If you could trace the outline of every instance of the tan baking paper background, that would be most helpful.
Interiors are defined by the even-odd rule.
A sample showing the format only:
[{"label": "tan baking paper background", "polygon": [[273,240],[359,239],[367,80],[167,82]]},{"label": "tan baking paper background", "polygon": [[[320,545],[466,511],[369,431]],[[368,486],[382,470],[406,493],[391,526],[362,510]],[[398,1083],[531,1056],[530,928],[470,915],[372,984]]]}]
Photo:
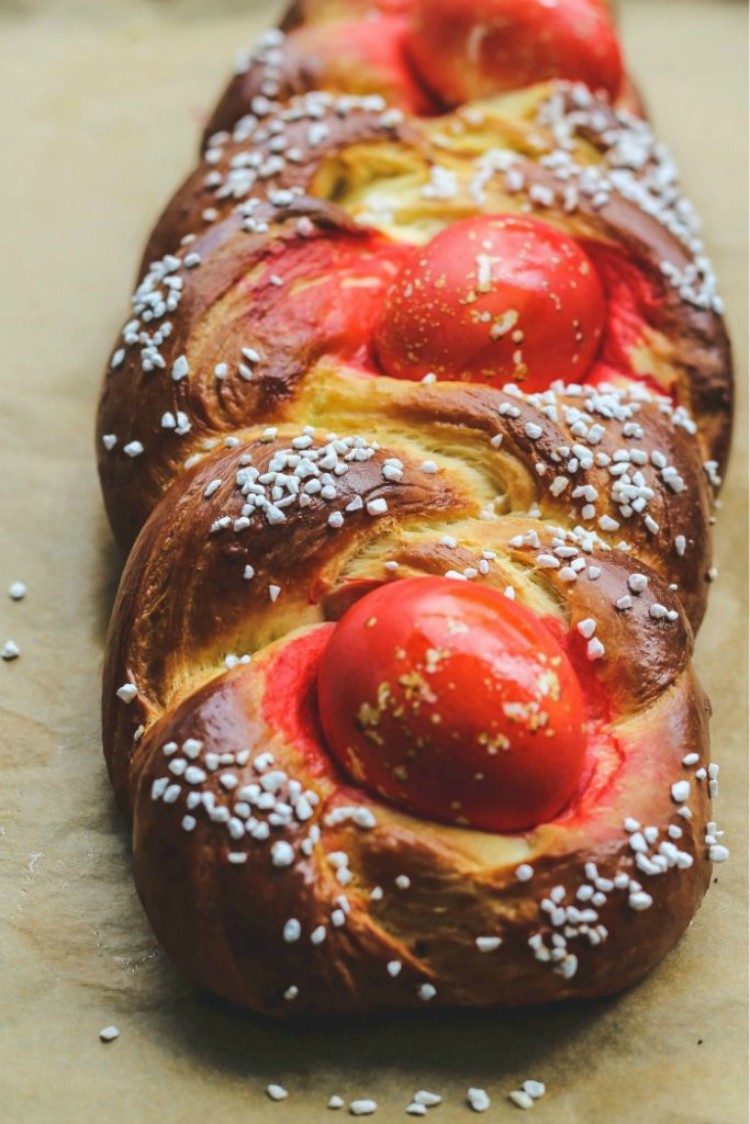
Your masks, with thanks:
[{"label": "tan baking paper background", "polygon": [[[486,1120],[511,1120],[517,1111],[503,1096],[527,1077],[544,1079],[550,1091],[534,1110],[540,1123],[734,1124],[746,1120],[747,996],[746,947],[747,701],[746,413],[739,418],[732,468],[717,532],[719,580],[699,646],[698,665],[714,702],[714,754],[723,769],[718,815],[733,852],[690,932],[661,968],[634,991],[612,1001],[531,1012],[424,1016],[355,1027],[290,1030],[269,1026],[200,993],[180,978],[157,949],[132,888],[126,830],[113,808],[100,751],[98,700],[102,646],[117,570],[93,472],[93,416],[100,371],[124,312],[141,243],[158,209],[191,165],[201,120],[227,74],[236,49],[251,42],[279,5],[247,0],[0,0],[0,356],[0,644],[12,636],[23,649],[19,661],[0,665],[0,959],[0,1121],[14,1122],[324,1122],[328,1095],[376,1098],[382,1122],[402,1120],[412,1092],[422,1086],[443,1093],[434,1124],[471,1119],[464,1097],[469,1084],[487,1087],[494,1099]],[[746,9],[736,0],[628,0],[621,6],[629,54],[660,129],[682,163],[685,182],[705,219],[707,240],[720,272],[735,338],[743,404],[747,377],[746,190]],[[273,1105],[262,1092],[269,1080],[286,1084],[290,1097]],[[28,599],[14,605],[4,592],[16,578],[28,582]],[[120,1026],[121,1039],[105,1047],[97,1032],[111,1022]]]}]

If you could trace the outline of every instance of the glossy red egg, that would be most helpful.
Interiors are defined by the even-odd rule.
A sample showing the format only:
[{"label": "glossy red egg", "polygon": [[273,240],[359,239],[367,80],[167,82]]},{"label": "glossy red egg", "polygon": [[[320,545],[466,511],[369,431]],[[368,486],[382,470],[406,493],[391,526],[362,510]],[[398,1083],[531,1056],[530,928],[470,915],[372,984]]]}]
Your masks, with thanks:
[{"label": "glossy red egg", "polygon": [[322,658],[318,680],[319,713],[330,751],[354,781],[425,817],[497,832],[528,828],[553,818],[573,796],[580,778],[586,747],[584,698],[574,669],[551,631],[528,610],[490,588],[443,578],[416,578],[383,585],[354,604],[332,631]]},{"label": "glossy red egg", "polygon": [[414,0],[412,29],[407,41],[409,55],[425,83],[449,106],[554,79],[582,82],[594,90],[602,89],[615,99],[623,85],[623,63],[616,30],[606,6],[601,0],[471,0]]},{"label": "glossy red egg", "polygon": [[556,378],[571,382],[582,380],[596,356],[605,323],[605,301],[598,274],[588,255],[576,241],[544,222],[512,215],[468,219],[448,227],[408,258],[386,295],[376,330],[376,349],[381,366],[390,376],[420,380],[430,372],[443,379],[482,382],[499,387],[513,381],[526,391],[545,390]]}]

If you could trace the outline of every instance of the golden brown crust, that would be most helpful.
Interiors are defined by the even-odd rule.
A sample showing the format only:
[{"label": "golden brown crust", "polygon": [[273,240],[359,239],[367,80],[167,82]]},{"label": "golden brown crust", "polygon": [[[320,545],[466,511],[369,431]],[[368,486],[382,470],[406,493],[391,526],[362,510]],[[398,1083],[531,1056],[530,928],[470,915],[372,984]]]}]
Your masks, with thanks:
[{"label": "golden brown crust", "polygon": [[[732,398],[731,355],[715,283],[669,162],[643,123],[579,88],[556,82],[428,119],[394,111],[357,71],[330,67],[272,34],[230,84],[209,125],[202,162],[169,204],[148,242],[130,319],[114,351],[101,398],[98,423],[101,483],[115,536],[130,552],[109,631],[103,699],[105,753],[115,792],[132,819],[137,887],[158,936],[179,967],[219,995],[278,1017],[369,1012],[411,1006],[521,1004],[612,993],[635,981],[663,956],[687,927],[708,884],[716,837],[710,818],[707,703],[691,667],[693,634],[704,614],[711,562],[710,509],[729,447]],[[481,582],[519,599],[560,635],[586,692],[590,749],[580,791],[556,821],[506,836],[439,825],[387,805],[342,777],[326,749],[314,707],[316,664],[331,625],[355,599],[383,582],[427,574]],[[413,383],[382,376],[372,343],[372,315],[407,250],[458,218],[502,212],[532,213],[583,242],[600,271],[610,312],[597,377],[587,386],[556,384],[542,394],[453,382]],[[336,278],[362,286],[360,315],[342,325],[304,295]],[[295,3],[283,26],[360,13],[360,4]]]}]

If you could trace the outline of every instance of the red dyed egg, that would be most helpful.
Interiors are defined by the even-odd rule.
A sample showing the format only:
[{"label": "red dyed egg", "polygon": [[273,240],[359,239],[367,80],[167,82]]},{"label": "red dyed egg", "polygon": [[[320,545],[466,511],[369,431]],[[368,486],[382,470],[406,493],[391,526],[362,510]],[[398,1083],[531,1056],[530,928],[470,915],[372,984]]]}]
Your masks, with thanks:
[{"label": "red dyed egg", "polygon": [[623,64],[615,27],[605,5],[598,0],[471,0],[414,0],[412,29],[407,42],[409,54],[425,83],[450,106],[556,78],[585,83],[593,90],[602,89],[615,99],[623,83]]},{"label": "red dyed egg", "polygon": [[446,228],[408,259],[388,292],[376,330],[376,348],[381,365],[390,376],[420,380],[430,372],[443,379],[483,382],[498,386],[514,380],[526,391],[545,390],[556,378],[570,382],[582,379],[595,358],[604,326],[605,302],[599,277],[589,257],[576,241],[542,221],[513,216],[471,218]]},{"label": "red dyed egg", "polygon": [[357,93],[380,93],[393,105],[411,113],[428,114],[434,110],[434,100],[425,90],[414,74],[405,53],[405,40],[409,27],[408,20],[398,15],[383,14],[377,21],[371,18],[345,23],[329,22],[304,26],[293,32],[290,38],[302,56],[322,63],[326,69],[326,81],[344,90]]},{"label": "red dyed egg", "polygon": [[356,782],[425,817],[495,831],[511,831],[531,827],[555,817],[576,792],[586,749],[584,700],[576,674],[552,632],[536,616],[493,589],[443,578],[417,578],[384,585],[357,601],[333,630],[321,662],[318,684],[320,718],[331,753]]}]

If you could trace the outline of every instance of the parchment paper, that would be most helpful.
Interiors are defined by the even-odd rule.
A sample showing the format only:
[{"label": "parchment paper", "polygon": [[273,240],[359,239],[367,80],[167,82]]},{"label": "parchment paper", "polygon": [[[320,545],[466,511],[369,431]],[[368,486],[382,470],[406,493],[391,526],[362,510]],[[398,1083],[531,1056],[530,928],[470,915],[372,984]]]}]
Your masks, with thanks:
[{"label": "parchment paper", "polygon": [[[192,162],[200,121],[224,82],[236,49],[250,43],[278,6],[250,0],[0,0],[0,196],[2,365],[0,369],[0,645],[11,636],[22,648],[20,660],[0,664],[2,998],[0,1002],[0,1119],[5,1122],[311,1122],[329,1120],[328,1096],[375,1098],[380,1122],[400,1121],[415,1089],[437,1090],[445,1103],[432,1111],[443,1124],[472,1118],[464,1099],[469,1085],[485,1087],[494,1099],[486,1120],[511,1120],[518,1111],[503,1096],[529,1076],[546,1081],[549,1094],[533,1109],[539,1121],[734,1124],[747,1119],[746,828],[747,824],[746,283],[746,9],[733,0],[632,0],[621,5],[629,54],[660,130],[678,155],[688,189],[702,213],[734,330],[742,410],[716,545],[720,575],[699,644],[698,666],[714,703],[714,756],[722,764],[719,817],[732,851],[691,931],[658,970],[639,987],[616,1000],[528,1012],[424,1016],[355,1027],[291,1030],[270,1026],[200,993],[180,977],[158,950],[132,888],[127,832],[112,803],[101,755],[98,704],[103,638],[119,567],[103,516],[93,462],[93,416],[100,372],[123,315],[146,228]],[[263,1090],[269,1080],[287,1086],[289,1100],[271,1104]],[[28,584],[27,600],[13,604],[4,592],[18,578]],[[121,1029],[119,1041],[101,1045],[98,1030],[113,1022]]]}]

